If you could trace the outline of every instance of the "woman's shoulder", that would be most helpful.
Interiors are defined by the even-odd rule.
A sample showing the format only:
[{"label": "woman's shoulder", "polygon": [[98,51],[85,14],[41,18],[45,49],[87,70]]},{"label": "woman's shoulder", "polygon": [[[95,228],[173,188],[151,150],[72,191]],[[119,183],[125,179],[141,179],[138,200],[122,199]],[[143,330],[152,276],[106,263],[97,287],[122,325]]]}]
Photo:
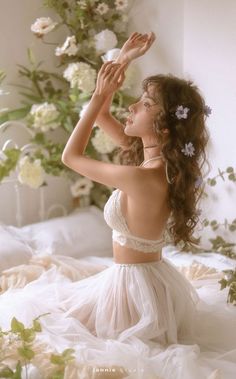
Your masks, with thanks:
[{"label": "woman's shoulder", "polygon": [[150,203],[154,198],[166,196],[168,189],[168,184],[166,180],[165,169],[160,165],[155,167],[150,168],[146,168],[138,166],[139,173],[138,178],[139,176],[138,182],[136,182],[132,189],[131,193],[125,192],[124,196],[131,200],[133,199],[142,201],[143,202]]}]

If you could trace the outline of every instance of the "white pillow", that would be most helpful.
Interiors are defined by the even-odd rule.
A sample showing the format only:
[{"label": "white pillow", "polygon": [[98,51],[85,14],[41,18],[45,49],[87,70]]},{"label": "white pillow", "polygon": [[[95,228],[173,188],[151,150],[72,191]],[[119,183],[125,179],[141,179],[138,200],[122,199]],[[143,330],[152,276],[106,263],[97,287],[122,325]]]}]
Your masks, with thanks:
[{"label": "white pillow", "polygon": [[52,219],[42,222],[25,226],[21,228],[21,231],[31,246],[37,253],[46,253],[70,256],[77,258],[89,256],[112,256],[112,232],[106,223],[103,216],[103,212],[95,206],[89,206],[91,207],[81,208],[67,216]]},{"label": "white pillow", "polygon": [[21,234],[17,232],[18,229],[14,227],[5,225],[0,225],[0,272],[11,267],[19,265],[28,263],[32,256],[32,251],[30,247]]}]

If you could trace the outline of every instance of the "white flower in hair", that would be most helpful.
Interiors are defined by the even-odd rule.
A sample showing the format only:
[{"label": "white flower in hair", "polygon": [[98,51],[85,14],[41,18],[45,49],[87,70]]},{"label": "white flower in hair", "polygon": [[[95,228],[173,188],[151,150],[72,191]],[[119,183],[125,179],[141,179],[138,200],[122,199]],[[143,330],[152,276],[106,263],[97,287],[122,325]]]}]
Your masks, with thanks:
[{"label": "white flower in hair", "polygon": [[185,155],[191,157],[194,155],[195,155],[195,149],[192,143],[190,141],[188,144],[187,142],[182,150],[181,148],[181,152]]},{"label": "white flower in hair", "polygon": [[208,116],[212,113],[212,109],[207,105],[205,105],[204,110],[204,115],[205,113],[206,117],[210,117]]},{"label": "white flower in hair", "polygon": [[182,119],[182,118],[186,119],[188,117],[188,113],[190,109],[186,107],[184,109],[183,105],[181,105],[177,106],[177,108],[175,114],[178,119]]}]

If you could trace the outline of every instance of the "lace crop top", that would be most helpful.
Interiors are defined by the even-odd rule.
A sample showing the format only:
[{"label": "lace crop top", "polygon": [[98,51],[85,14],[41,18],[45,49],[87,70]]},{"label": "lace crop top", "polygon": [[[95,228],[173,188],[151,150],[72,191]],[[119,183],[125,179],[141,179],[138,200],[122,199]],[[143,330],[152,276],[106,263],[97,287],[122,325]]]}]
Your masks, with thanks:
[{"label": "lace crop top", "polygon": [[[131,234],[128,227],[125,219],[121,211],[120,203],[120,199],[121,191],[117,189],[113,191],[104,208],[104,218],[108,226],[112,228],[112,239],[116,242],[122,246],[130,247],[130,248],[146,253],[151,253],[160,251],[161,248],[169,242],[171,241],[170,236],[168,232],[168,227],[164,232],[162,238],[157,240],[151,240],[138,237]],[[170,219],[166,222],[169,223]]]}]

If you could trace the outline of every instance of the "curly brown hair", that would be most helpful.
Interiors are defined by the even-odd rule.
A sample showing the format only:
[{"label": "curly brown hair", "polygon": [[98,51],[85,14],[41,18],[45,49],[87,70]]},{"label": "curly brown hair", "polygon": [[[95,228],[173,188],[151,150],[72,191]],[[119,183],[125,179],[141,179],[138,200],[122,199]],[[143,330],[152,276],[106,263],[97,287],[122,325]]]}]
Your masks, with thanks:
[{"label": "curly brown hair", "polygon": [[[147,77],[143,82],[143,90],[147,93],[150,83],[154,89],[154,94],[156,102],[162,104],[156,118],[154,125],[154,130],[157,136],[157,140],[161,143],[163,157],[167,165],[168,175],[172,182],[169,186],[168,196],[170,208],[172,212],[172,222],[170,230],[174,243],[184,242],[184,245],[198,242],[193,235],[195,227],[199,220],[199,211],[197,207],[198,202],[203,192],[203,169],[206,162],[209,168],[206,156],[206,147],[209,137],[205,124],[206,114],[206,107],[205,102],[197,86],[190,80],[181,79],[170,74],[168,75],[159,75]],[[121,160],[122,163],[134,165],[140,165],[144,158],[142,140],[138,137],[132,137],[132,143],[129,148],[120,152]],[[177,107],[181,105],[190,109],[189,110],[186,118],[178,118],[176,114]],[[190,141],[193,145],[194,149],[194,155],[190,156],[185,155],[182,150]],[[169,134],[163,133],[163,129],[169,129]]]}]

